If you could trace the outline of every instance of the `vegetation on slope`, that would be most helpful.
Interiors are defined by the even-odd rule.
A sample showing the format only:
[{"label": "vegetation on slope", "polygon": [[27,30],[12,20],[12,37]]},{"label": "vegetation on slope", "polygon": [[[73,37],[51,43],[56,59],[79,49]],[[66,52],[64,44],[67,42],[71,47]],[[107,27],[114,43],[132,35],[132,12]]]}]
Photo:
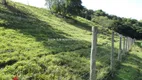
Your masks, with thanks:
[{"label": "vegetation on slope", "polygon": [[142,53],[141,55],[142,49],[142,42],[141,41],[137,41],[133,47],[129,54],[127,53],[125,58],[126,58],[124,62],[122,64],[120,68],[117,72],[115,78],[111,80],[142,80]]},{"label": "vegetation on slope", "polygon": [[[0,58],[1,56],[0,63],[0,79],[3,80],[9,80],[17,74],[20,79],[21,80],[49,80],[47,79],[54,80],[60,79],[63,80],[85,80],[89,79],[89,64],[91,37],[91,27],[93,26],[97,26],[96,24],[83,18],[79,17],[62,18],[57,15],[57,16],[53,15],[48,11],[45,9],[41,9],[34,7],[25,5],[18,3],[8,2],[7,6],[0,5]],[[109,65],[110,47],[111,40],[109,32],[100,32],[98,42],[97,66],[97,79],[102,79],[107,73],[109,69]],[[115,45],[116,51],[114,52],[117,52],[118,39],[116,36]],[[99,29],[101,29],[100,26]],[[116,58],[116,53],[115,56]]]}]

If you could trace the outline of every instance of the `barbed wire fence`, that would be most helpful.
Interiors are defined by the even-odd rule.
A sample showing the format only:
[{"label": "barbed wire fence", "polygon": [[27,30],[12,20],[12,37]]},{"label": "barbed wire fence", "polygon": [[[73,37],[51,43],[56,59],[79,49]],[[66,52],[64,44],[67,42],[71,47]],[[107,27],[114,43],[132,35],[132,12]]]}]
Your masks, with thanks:
[{"label": "barbed wire fence", "polygon": [[[115,67],[119,66],[116,64],[120,64],[118,62],[120,62],[121,64],[122,58],[122,57],[126,55],[126,53],[130,50],[132,46],[135,41],[136,40],[129,37],[126,37],[122,35],[112,31],[111,39],[110,42],[111,46],[110,53],[111,51],[110,56],[110,65],[108,69],[109,70],[107,74],[105,75],[100,79],[98,80],[108,80],[109,78],[114,76]],[[93,51],[90,51],[92,55],[90,55],[90,73],[83,73],[85,74],[78,76],[81,78],[89,77],[90,78],[84,80],[97,80],[97,75],[96,60],[94,61],[91,60],[96,59],[97,59],[96,56],[97,57],[96,55],[100,53],[97,53],[97,46],[98,46],[97,41],[97,37],[98,39],[97,35],[100,33],[98,33],[98,29],[93,27],[92,28],[92,44],[91,48],[92,46],[91,50]],[[83,40],[75,39],[69,39],[57,38],[55,39],[48,39],[48,41],[66,42],[66,41],[68,42],[73,41],[71,42],[77,41],[81,41]],[[77,45],[79,44],[75,44],[74,45],[68,45],[63,46],[61,45],[49,47],[52,49],[53,48],[65,48],[74,47],[72,46]],[[115,36],[116,36],[118,40],[118,36],[119,38],[119,45],[118,50],[115,50],[114,46],[115,44],[114,45],[115,41]],[[60,75],[58,80],[62,80],[62,78]],[[113,59],[117,59],[117,61],[116,63],[116,60]],[[115,53],[117,53],[117,57],[116,55]],[[100,58],[103,59],[103,57]],[[100,45],[103,46],[105,45]],[[94,42],[95,40],[95,44]],[[96,49],[94,49],[95,47]],[[73,49],[72,51],[74,51]],[[88,65],[87,63],[86,65]],[[95,67],[94,65],[95,63]],[[95,55],[95,58],[94,57]],[[94,78],[91,78],[92,77]]]},{"label": "barbed wire fence", "polygon": [[[90,44],[89,48],[91,46],[91,50],[90,53],[91,51],[90,60],[90,74],[89,72],[79,76],[79,77],[84,78],[90,76],[87,80],[97,80],[96,61],[96,57],[97,57],[96,55],[100,53],[97,53],[97,41],[98,37],[96,36],[100,33],[98,33],[98,29],[94,27],[92,27],[92,46]],[[117,34],[118,34],[120,39],[119,40],[119,45],[118,54],[117,58],[119,62],[123,61],[122,60],[122,57],[126,55],[126,54],[131,48],[135,41],[136,40],[126,36],[124,36],[120,34],[116,33]],[[112,31],[112,34],[111,39],[113,39],[109,41],[111,41],[110,44],[112,44],[110,51],[111,51],[110,56],[110,66],[109,71],[106,76],[105,76],[100,80],[107,80],[110,78],[108,77],[113,77],[114,75],[114,73],[113,73],[115,69],[116,66],[114,65],[118,63],[114,63],[114,58],[115,58],[117,57],[114,57],[115,50],[114,49],[114,44],[115,46],[114,41],[115,40],[114,37],[115,35],[116,37],[115,32]],[[73,42],[74,41],[81,41],[83,40],[75,39],[67,39],[60,38],[56,39],[47,39],[50,41],[62,41],[60,42],[69,41],[67,42],[71,41]],[[48,48],[62,48],[60,47],[64,48],[73,47],[73,44],[71,47],[70,45],[62,46],[58,45],[60,46],[53,46]],[[21,16],[20,19],[21,21],[21,19],[24,20],[25,18]],[[23,14],[17,14],[19,13],[13,15],[21,15],[26,16]],[[62,80],[62,76],[61,78],[60,76],[58,80]],[[32,21],[35,19],[32,19],[28,21]],[[0,14],[2,16],[4,16],[4,14]],[[21,71],[19,74],[22,73]],[[77,45],[79,44],[74,44]],[[87,63],[86,65],[88,65]],[[28,0],[27,1],[28,3]],[[102,58],[103,60],[103,57]]]},{"label": "barbed wire fence", "polygon": [[[90,67],[90,80],[97,80],[96,77],[97,79],[96,74],[97,76],[96,71],[96,60],[91,60],[97,58],[96,57],[95,53],[96,55],[97,53],[97,49],[96,51],[97,44],[96,46],[97,42],[97,36],[95,36],[99,33],[97,33],[98,31],[99,30],[95,27],[96,28],[92,27],[92,32],[93,36],[92,34],[93,39],[92,42],[92,47],[91,45],[92,49],[91,48],[92,52],[93,53],[90,53],[95,55],[91,55],[90,59],[91,58],[90,62],[91,61],[90,64],[91,62]],[[123,55],[125,55],[131,48],[135,41],[135,39],[131,39],[133,38],[123,36],[124,40],[122,44],[122,36],[120,33],[119,36],[120,34],[119,38],[120,36],[119,45],[118,57],[117,57],[119,62],[121,62],[122,56]],[[110,68],[109,72],[106,77],[105,76],[103,80],[106,80],[110,77],[114,77],[114,73],[116,65],[117,64],[119,63],[115,63],[114,60],[115,56],[114,55],[114,31],[112,31],[111,42],[111,48],[110,63]],[[122,47],[123,44],[123,49]]]}]

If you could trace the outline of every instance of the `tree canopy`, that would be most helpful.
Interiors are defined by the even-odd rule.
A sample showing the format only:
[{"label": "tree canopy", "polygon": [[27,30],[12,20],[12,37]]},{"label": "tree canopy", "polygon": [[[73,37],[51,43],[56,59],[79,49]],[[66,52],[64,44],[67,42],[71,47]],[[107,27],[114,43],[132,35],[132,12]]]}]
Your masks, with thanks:
[{"label": "tree canopy", "polygon": [[80,16],[89,20],[91,20],[94,13],[95,12],[91,9],[88,9],[84,7],[82,11],[81,12]]},{"label": "tree canopy", "polygon": [[71,15],[79,15],[83,9],[82,2],[81,0],[45,0],[46,2],[47,7],[53,12],[59,14],[63,15],[64,16],[68,15],[66,14]]},{"label": "tree canopy", "polygon": [[5,5],[7,5],[7,1],[6,0],[2,0],[2,4]]},{"label": "tree canopy", "polygon": [[135,19],[128,18],[124,18],[118,17],[114,15],[110,15],[101,10],[96,10],[98,11],[94,11],[94,14],[92,20],[93,22],[98,23],[98,24],[106,27],[119,33],[129,37],[138,39],[142,39],[142,22],[139,21]]}]

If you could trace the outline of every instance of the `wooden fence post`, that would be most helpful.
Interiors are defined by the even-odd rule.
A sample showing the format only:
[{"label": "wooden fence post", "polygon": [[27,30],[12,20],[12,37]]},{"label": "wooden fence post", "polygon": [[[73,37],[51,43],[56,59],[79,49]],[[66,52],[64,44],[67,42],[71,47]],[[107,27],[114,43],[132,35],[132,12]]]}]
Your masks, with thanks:
[{"label": "wooden fence post", "polygon": [[[111,45],[112,43],[111,50],[111,57],[110,64],[111,62],[110,66],[110,70],[113,72],[114,70],[114,32],[112,32],[112,40]],[[113,73],[112,74],[113,77]]]},{"label": "wooden fence post", "polygon": [[129,50],[130,50],[132,46],[131,42],[132,44],[130,36],[129,38]]},{"label": "wooden fence post", "polygon": [[125,45],[126,53],[128,50],[128,38],[126,36]]},{"label": "wooden fence post", "polygon": [[91,49],[90,62],[90,80],[96,80],[96,60],[97,46],[97,34],[98,30],[97,27],[92,27],[92,44]]},{"label": "wooden fence post", "polygon": [[130,37],[130,50],[132,46],[132,39]]},{"label": "wooden fence post", "polygon": [[133,38],[131,38],[131,45],[133,45]]},{"label": "wooden fence post", "polygon": [[129,51],[131,48],[131,38],[129,36]]},{"label": "wooden fence post", "polygon": [[130,47],[129,42],[129,37],[127,37],[127,40],[128,50],[127,50],[128,52]]},{"label": "wooden fence post", "polygon": [[129,50],[129,37],[127,37],[127,53]]},{"label": "wooden fence post", "polygon": [[133,45],[135,43],[135,39],[133,39]]},{"label": "wooden fence post", "polygon": [[124,35],[123,37],[123,54],[125,54],[126,50],[126,40]]},{"label": "wooden fence post", "polygon": [[120,37],[119,46],[118,59],[118,61],[121,61],[121,57],[122,49],[122,36],[123,35],[119,34]]},{"label": "wooden fence post", "polygon": [[132,46],[132,41],[130,37],[130,50]]}]

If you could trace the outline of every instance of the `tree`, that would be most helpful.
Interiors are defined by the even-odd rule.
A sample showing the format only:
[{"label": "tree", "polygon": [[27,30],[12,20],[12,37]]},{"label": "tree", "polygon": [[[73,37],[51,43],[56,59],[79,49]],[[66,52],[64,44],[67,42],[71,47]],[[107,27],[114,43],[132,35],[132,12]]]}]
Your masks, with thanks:
[{"label": "tree", "polygon": [[94,11],[90,9],[88,9],[84,7],[82,10],[80,15],[78,15],[86,19],[91,20],[94,13]]},{"label": "tree", "polygon": [[2,0],[2,4],[5,5],[7,5],[7,1],[6,0]]},{"label": "tree", "polygon": [[94,12],[94,16],[108,16],[108,14],[107,14],[102,10],[97,10]]},{"label": "tree", "polygon": [[67,13],[73,15],[79,15],[83,9],[82,2],[81,0],[67,0],[67,5],[66,10],[67,8]]},{"label": "tree", "polygon": [[44,0],[46,1],[45,6],[46,4],[47,8],[51,10],[51,8],[53,4],[53,1],[55,0]]},{"label": "tree", "polygon": [[[58,1],[59,0],[44,0],[47,2],[45,4],[50,11],[53,12],[52,10],[54,5],[55,7],[56,5]],[[57,8],[58,8],[58,7],[57,6]]]},{"label": "tree", "polygon": [[47,5],[50,10],[58,14],[65,16],[68,14],[69,15],[78,15],[81,11],[83,8],[84,7],[80,4],[82,4],[81,0],[46,0],[46,4],[44,5]]},{"label": "tree", "polygon": [[87,11],[87,15],[86,19],[91,20],[93,16],[94,12],[94,11],[90,9]]}]

